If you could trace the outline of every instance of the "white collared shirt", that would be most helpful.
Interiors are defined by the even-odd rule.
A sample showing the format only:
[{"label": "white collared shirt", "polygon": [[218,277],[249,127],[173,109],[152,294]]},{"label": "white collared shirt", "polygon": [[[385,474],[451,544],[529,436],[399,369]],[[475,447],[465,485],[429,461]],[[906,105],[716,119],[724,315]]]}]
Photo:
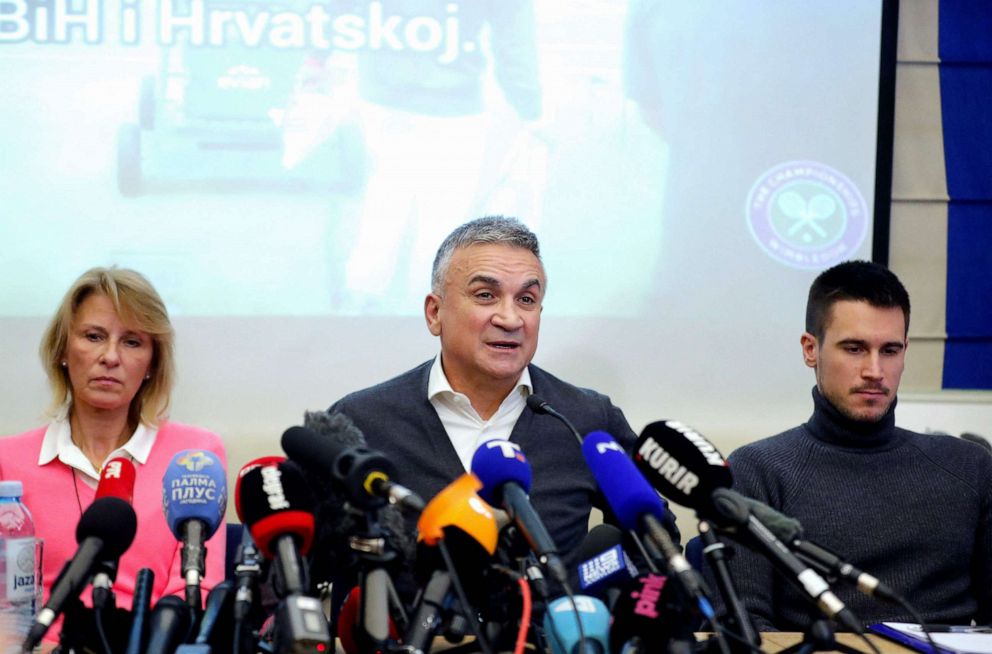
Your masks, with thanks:
[{"label": "white collared shirt", "polygon": [[[96,469],[79,447],[72,440],[70,423],[64,410],[59,418],[50,423],[43,438],[38,463],[44,465],[57,458],[63,463],[82,473],[82,479],[91,487],[95,488],[99,480],[100,470]],[[126,443],[109,454],[105,461],[122,456],[143,465],[147,460],[157,435],[157,428],[150,428],[140,423]]]},{"label": "white collared shirt", "polygon": [[516,385],[503,401],[495,413],[487,421],[481,418],[466,395],[453,390],[443,370],[439,353],[430,370],[428,389],[428,398],[435,410],[465,470],[470,470],[472,457],[480,444],[493,439],[508,440],[517,420],[526,406],[526,399],[533,391],[528,367],[524,369]]}]

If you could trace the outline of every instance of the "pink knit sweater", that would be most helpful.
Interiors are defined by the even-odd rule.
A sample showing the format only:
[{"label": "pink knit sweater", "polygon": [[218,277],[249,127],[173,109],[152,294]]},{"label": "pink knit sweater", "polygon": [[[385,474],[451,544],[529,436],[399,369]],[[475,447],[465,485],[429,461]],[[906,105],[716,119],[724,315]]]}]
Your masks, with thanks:
[{"label": "pink knit sweater", "polygon": [[[173,455],[183,449],[200,449],[215,452],[226,466],[226,455],[220,436],[201,428],[163,421],[159,427],[155,442],[145,464],[135,463],[137,469],[133,501],[138,528],[133,544],[121,558],[114,588],[119,608],[131,609],[137,572],[146,567],[154,571],[153,604],[163,595],[184,593],[185,586],[180,569],[180,545],[168,527],[163,510],[163,476]],[[46,601],[52,585],[63,565],[77,550],[75,531],[80,515],[94,500],[95,490],[72,474],[73,469],[56,459],[43,466],[37,464],[46,426],[18,435],[0,439],[0,480],[21,480],[24,487],[24,501],[34,518],[37,537],[44,538],[43,580]],[[202,584],[203,595],[224,578],[226,532],[222,524],[207,544],[206,572]],[[54,625],[45,638],[57,638],[58,630]],[[84,604],[91,605],[90,590],[83,593]]]}]

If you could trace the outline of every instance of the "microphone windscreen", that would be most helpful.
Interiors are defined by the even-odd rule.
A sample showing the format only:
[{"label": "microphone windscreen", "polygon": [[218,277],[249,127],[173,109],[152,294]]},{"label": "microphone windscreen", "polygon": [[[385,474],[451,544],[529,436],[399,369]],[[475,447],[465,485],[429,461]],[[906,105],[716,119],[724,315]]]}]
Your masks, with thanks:
[{"label": "microphone windscreen", "polygon": [[99,538],[103,543],[101,550],[101,560],[117,559],[130,547],[136,534],[137,522],[135,511],[128,502],[116,497],[104,497],[95,500],[81,515],[76,530],[76,539],[79,544],[89,537]]},{"label": "microphone windscreen", "polygon": [[365,446],[366,440],[362,432],[347,415],[340,413],[330,413],[326,411],[306,411],[304,415],[304,426],[322,436],[344,447]]},{"label": "microphone windscreen", "polygon": [[274,558],[274,540],[281,535],[293,535],[302,554],[306,555],[312,543],[314,528],[313,503],[311,494],[298,468],[288,460],[277,465],[263,466],[250,471],[239,480],[241,505],[241,515],[262,555],[270,559]]},{"label": "microphone windscreen", "polygon": [[613,621],[610,634],[611,651],[622,651],[625,645],[636,643],[640,647],[636,651],[653,652],[666,652],[672,639],[676,637],[687,639],[692,636],[691,626],[694,622],[685,605],[675,582],[663,575],[645,574],[627,584],[613,608]]},{"label": "microphone windscreen", "polygon": [[178,597],[173,595],[168,595],[161,598],[152,610],[149,620],[149,640],[144,654],[173,654],[180,644],[188,640],[194,624],[194,618],[192,608]]},{"label": "microphone windscreen", "polygon": [[96,499],[107,497],[116,497],[129,503],[133,503],[133,493],[136,475],[135,465],[126,457],[115,457],[105,463],[101,472],[95,495]]},{"label": "microphone windscreen", "polygon": [[445,487],[427,504],[418,521],[418,528],[421,539],[429,545],[434,545],[444,537],[446,528],[455,527],[470,536],[491,555],[495,553],[498,537],[498,530],[495,516],[490,506],[482,500],[477,493],[482,484],[473,473],[465,473]]},{"label": "microphone windscreen", "polygon": [[241,506],[240,491],[241,487],[240,480],[243,476],[252,470],[256,469],[265,465],[277,465],[287,459],[283,456],[264,456],[255,459],[245,464],[238,472],[235,488],[235,508],[239,519],[243,524],[244,520],[241,510]]},{"label": "microphone windscreen", "polygon": [[616,527],[606,524],[599,524],[590,531],[576,550],[575,558],[579,561],[578,570],[580,590],[590,594],[598,594],[602,589],[614,587],[637,576],[637,571],[622,547],[622,533]]},{"label": "microphone windscreen", "polygon": [[574,558],[581,561],[594,557],[604,551],[622,543],[623,537],[622,533],[618,528],[611,524],[601,523],[592,528],[586,535],[575,550]]},{"label": "microphone windscreen", "polygon": [[650,514],[660,521],[665,518],[665,508],[657,494],[647,482],[621,446],[607,432],[593,431],[585,437],[582,448],[587,464],[603,494],[622,527],[627,530],[639,530],[642,516]]},{"label": "microphone windscreen", "polygon": [[727,463],[715,446],[697,432],[678,421],[666,420],[651,423],[645,427],[635,445],[633,458],[636,465],[654,488],[667,498],[681,505],[705,512],[713,491],[717,488],[726,488],[732,485],[732,476]]},{"label": "microphone windscreen", "polygon": [[526,493],[530,491],[532,480],[532,472],[531,467],[519,446],[509,441],[494,439],[483,443],[476,449],[471,462],[471,472],[476,475],[482,484],[479,494],[486,502],[494,506],[502,506],[502,486],[507,483],[514,483],[520,486]]},{"label": "microphone windscreen", "polygon": [[163,501],[167,524],[177,540],[183,540],[182,525],[193,518],[206,524],[205,537],[210,538],[223,520],[227,502],[226,471],[219,457],[211,451],[190,449],[178,452],[171,461],[163,478]]},{"label": "microphone windscreen", "polygon": [[544,630],[553,654],[571,654],[579,652],[580,637],[579,624],[580,619],[587,647],[586,652],[595,652],[605,654],[609,652],[610,613],[605,604],[599,599],[583,595],[576,595],[573,602],[569,597],[561,597],[549,603],[543,621]]}]

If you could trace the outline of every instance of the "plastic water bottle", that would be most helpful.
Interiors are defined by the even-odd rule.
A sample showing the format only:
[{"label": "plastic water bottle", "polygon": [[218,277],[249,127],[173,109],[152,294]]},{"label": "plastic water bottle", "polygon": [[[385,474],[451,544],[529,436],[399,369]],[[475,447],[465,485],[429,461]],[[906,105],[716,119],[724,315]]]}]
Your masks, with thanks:
[{"label": "plastic water bottle", "polygon": [[[34,620],[36,612],[35,571],[35,530],[31,514],[22,502],[23,486],[21,481],[0,481],[0,619],[2,626],[14,636],[18,645],[27,632]],[[17,646],[12,651],[19,651]]]}]

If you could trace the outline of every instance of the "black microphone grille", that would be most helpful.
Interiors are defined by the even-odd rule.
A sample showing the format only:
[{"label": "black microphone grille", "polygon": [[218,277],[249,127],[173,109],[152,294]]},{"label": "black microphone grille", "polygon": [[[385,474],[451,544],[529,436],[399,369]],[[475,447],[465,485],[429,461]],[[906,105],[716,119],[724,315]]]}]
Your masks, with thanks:
[{"label": "black microphone grille", "polygon": [[77,525],[76,534],[77,542],[82,543],[86,538],[97,537],[103,541],[102,557],[112,559],[119,558],[131,545],[136,534],[137,522],[135,511],[127,501],[116,497],[109,496],[96,499],[83,513]]},{"label": "black microphone grille", "polygon": [[362,446],[367,443],[364,435],[348,416],[342,413],[330,413],[326,411],[307,411],[304,415],[304,426],[322,436],[330,438],[340,445],[345,447],[356,446]]},{"label": "black microphone grille", "polygon": [[534,394],[527,395],[526,402],[527,406],[533,411],[539,413],[549,413],[550,405],[539,396]]}]

